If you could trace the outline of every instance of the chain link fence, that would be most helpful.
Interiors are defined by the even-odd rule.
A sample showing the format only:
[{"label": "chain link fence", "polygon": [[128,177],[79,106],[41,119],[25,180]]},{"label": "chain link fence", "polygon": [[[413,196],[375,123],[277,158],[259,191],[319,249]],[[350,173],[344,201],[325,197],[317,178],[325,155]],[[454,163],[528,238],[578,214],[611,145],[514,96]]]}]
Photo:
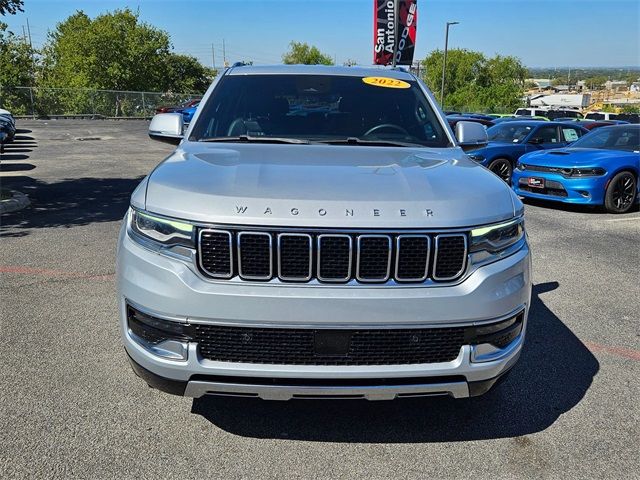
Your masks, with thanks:
[{"label": "chain link fence", "polygon": [[170,93],[100,90],[73,88],[17,87],[9,87],[0,85],[0,107],[11,111],[14,115],[39,117],[60,116],[97,116],[109,118],[147,118],[153,116],[157,108],[163,106],[179,105],[195,98],[200,98],[202,94],[192,93]]}]

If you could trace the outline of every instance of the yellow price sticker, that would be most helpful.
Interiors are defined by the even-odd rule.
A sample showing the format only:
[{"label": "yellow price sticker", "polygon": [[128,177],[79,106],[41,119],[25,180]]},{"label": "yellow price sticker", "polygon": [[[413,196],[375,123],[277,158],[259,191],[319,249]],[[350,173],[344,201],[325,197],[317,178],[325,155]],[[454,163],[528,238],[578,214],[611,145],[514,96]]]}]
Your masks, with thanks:
[{"label": "yellow price sticker", "polygon": [[390,78],[386,77],[365,77],[361,80],[367,84],[379,87],[390,88],[396,88],[405,89],[410,88],[410,84],[404,81]]}]

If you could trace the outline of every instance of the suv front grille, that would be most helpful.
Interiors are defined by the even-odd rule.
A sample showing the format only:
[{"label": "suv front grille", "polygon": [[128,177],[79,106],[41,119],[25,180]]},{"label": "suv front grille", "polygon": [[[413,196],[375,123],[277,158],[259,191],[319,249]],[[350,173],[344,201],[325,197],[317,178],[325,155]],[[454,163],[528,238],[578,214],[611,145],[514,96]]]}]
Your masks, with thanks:
[{"label": "suv front grille", "polygon": [[429,279],[440,282],[457,280],[465,273],[467,265],[467,233],[438,234],[368,233],[330,233],[287,231],[252,231],[209,229],[201,229],[199,233],[198,264],[205,275],[218,279],[269,280],[276,278],[286,282],[307,282],[314,279],[329,283],[346,283],[353,280],[362,283],[383,283],[391,280],[404,283],[421,283]]},{"label": "suv front grille", "polygon": [[456,359],[462,346],[469,340],[465,338],[466,327],[407,329],[350,330],[332,331],[344,338],[344,352],[338,354],[334,353],[318,352],[316,337],[317,331],[321,336],[324,331],[308,329],[232,327],[196,324],[194,328],[195,339],[198,343],[199,354],[207,360],[229,362],[294,365],[387,365],[432,363],[447,362]]}]

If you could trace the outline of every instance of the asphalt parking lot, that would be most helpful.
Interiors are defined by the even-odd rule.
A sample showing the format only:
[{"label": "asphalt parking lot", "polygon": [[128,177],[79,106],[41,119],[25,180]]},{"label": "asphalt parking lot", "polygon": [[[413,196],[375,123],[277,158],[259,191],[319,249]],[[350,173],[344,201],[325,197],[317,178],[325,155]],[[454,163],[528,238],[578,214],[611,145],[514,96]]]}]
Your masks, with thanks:
[{"label": "asphalt parking lot", "polygon": [[117,231],[133,188],[173,147],[147,139],[145,121],[20,121],[16,142],[2,156],[2,186],[28,193],[32,203],[26,210],[2,216],[0,262],[1,365],[0,390],[0,477],[168,478],[485,478],[638,478],[640,418],[640,212],[616,216],[590,210],[528,204],[527,225],[534,255],[534,300],[525,351],[509,380],[483,397],[466,400],[438,398],[375,403],[348,401],[270,403],[252,399],[193,399],[170,396],[148,388],[131,371],[119,337],[114,276]]}]

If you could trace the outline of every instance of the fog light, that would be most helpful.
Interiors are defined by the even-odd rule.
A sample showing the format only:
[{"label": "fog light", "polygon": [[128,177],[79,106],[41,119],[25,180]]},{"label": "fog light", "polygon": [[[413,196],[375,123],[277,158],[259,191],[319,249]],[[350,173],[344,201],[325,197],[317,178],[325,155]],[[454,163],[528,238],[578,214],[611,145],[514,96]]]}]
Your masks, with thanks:
[{"label": "fog light", "polygon": [[521,312],[503,321],[486,325],[482,325],[471,328],[467,334],[469,342],[472,346],[471,362],[483,362],[495,360],[509,353],[509,347],[512,343],[522,333],[524,318],[524,311]]},{"label": "fog light", "polygon": [[148,315],[137,310],[130,306],[127,306],[127,320],[129,336],[137,343],[154,355],[173,360],[187,360],[188,354],[188,342],[192,339],[190,325],[158,318]]}]

